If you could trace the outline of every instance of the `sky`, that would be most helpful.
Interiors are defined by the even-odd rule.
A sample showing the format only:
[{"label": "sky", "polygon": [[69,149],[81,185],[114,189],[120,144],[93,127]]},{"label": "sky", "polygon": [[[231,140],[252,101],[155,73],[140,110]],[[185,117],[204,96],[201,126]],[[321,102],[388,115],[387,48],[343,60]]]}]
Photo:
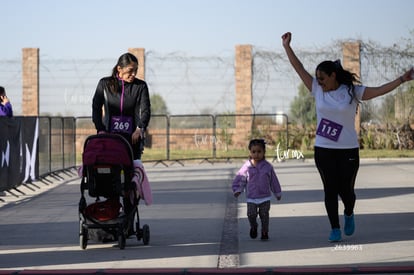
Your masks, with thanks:
[{"label": "sky", "polygon": [[[412,39],[414,32],[414,0],[224,0],[133,0],[129,1],[89,0],[0,0],[1,21],[0,26],[1,39],[0,46],[0,85],[6,86],[7,94],[12,97],[17,115],[21,110],[21,84],[14,79],[20,76],[20,63],[23,48],[39,48],[42,74],[40,81],[40,113],[89,115],[91,100],[98,79],[111,70],[114,62],[104,68],[82,67],[94,71],[80,72],[75,68],[72,73],[75,77],[71,87],[49,81],[60,73],[67,77],[65,69],[60,70],[59,65],[80,60],[115,60],[130,48],[145,48],[145,53],[153,56],[165,56],[169,55],[195,57],[234,57],[235,45],[248,44],[253,45],[255,50],[283,52],[281,35],[289,30],[293,34],[292,45],[295,49],[321,49],[335,42],[354,40],[371,41],[385,47],[397,44],[405,39]],[[164,86],[158,86],[157,77],[161,78],[159,68],[152,79],[145,73],[151,92],[159,93],[168,103],[168,107],[172,114],[185,113],[197,114],[204,108],[218,112],[231,111],[233,104],[226,93],[215,96],[222,104],[203,98],[204,90],[184,90],[181,79],[169,83],[170,71],[164,76]],[[283,90],[265,94],[273,98],[279,98],[278,93],[283,93],[283,100],[267,101],[265,112],[288,111],[289,103],[296,93]],[[51,68],[46,59],[57,65]],[[67,100],[66,94],[77,100]],[[192,88],[193,82],[186,88]],[[62,81],[58,76],[55,81]]]},{"label": "sky", "polygon": [[143,0],[125,1],[89,0],[0,0],[2,18],[0,26],[1,39],[0,48],[0,59],[21,59],[21,48],[31,47],[40,48],[40,56],[56,59],[63,58],[97,58],[118,56],[130,47],[142,47],[149,51],[160,53],[183,52],[189,55],[214,55],[232,52],[236,44],[251,44],[263,49],[281,49],[281,35],[288,30],[293,33],[293,45],[304,48],[320,47],[338,39],[360,39],[376,41],[385,46],[392,45],[410,34],[414,27],[414,1],[410,0],[236,0]]}]

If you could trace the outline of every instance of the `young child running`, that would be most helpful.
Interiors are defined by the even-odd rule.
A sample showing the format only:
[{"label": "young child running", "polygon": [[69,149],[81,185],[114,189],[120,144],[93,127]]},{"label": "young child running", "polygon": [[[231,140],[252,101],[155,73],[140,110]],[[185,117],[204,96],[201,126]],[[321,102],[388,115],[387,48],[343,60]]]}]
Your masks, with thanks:
[{"label": "young child running", "polygon": [[250,237],[254,239],[257,237],[258,231],[257,215],[259,215],[261,222],[261,240],[267,240],[269,237],[269,216],[272,194],[272,192],[279,201],[281,198],[281,187],[273,167],[265,158],[266,145],[264,139],[254,139],[249,142],[248,148],[249,150],[249,160],[247,160],[237,173],[233,181],[232,186],[233,193],[236,198],[246,189],[247,209],[247,214],[250,225]]}]

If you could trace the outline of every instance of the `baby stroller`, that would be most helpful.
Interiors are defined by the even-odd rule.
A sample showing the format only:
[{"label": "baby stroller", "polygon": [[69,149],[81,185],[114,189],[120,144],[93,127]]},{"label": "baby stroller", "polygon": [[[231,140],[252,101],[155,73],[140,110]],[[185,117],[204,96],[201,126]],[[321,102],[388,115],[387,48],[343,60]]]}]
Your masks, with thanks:
[{"label": "baby stroller", "polygon": [[[128,237],[135,235],[138,241],[142,239],[144,245],[148,245],[150,237],[149,225],[145,224],[141,229],[140,224],[138,209],[139,196],[137,195],[135,182],[131,181],[134,175],[133,154],[131,146],[125,138],[120,135],[114,134],[101,134],[89,136],[84,143],[83,160],[83,164],[81,168],[81,175],[82,179],[80,188],[81,194],[79,205],[79,213],[80,227],[79,231],[80,241],[80,247],[85,250],[90,239],[103,242],[118,241],[119,249],[124,249]],[[95,202],[88,204],[84,194],[87,189],[90,197],[95,198]]]}]

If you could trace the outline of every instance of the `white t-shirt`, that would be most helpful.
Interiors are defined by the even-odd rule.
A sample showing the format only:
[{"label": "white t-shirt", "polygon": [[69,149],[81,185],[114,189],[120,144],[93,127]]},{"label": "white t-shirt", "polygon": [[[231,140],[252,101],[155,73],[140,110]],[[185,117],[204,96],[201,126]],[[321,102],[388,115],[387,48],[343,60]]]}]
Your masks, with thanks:
[{"label": "white t-shirt", "polygon": [[[358,104],[355,99],[350,103],[351,98],[348,92],[348,87],[345,85],[340,85],[337,90],[326,92],[323,91],[316,78],[313,78],[312,89],[311,94],[315,97],[317,121],[317,128],[315,146],[326,148],[343,149],[359,148],[359,144],[357,134],[355,128],[355,118]],[[361,101],[361,99],[366,87],[359,85],[355,85],[355,94],[357,99]]]}]

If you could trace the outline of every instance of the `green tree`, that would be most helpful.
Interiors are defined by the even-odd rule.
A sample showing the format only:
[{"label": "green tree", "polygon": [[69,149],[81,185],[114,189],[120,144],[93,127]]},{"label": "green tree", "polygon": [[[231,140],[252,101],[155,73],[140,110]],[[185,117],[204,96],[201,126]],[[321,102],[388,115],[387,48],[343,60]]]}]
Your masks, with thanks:
[{"label": "green tree", "polygon": [[155,93],[150,96],[151,106],[151,113],[155,115],[168,115],[169,113],[168,108],[165,101],[162,97],[161,95]]},{"label": "green tree", "polygon": [[293,121],[295,121],[299,125],[304,126],[312,124],[313,126],[316,122],[316,114],[315,101],[306,87],[301,83],[298,88],[298,95],[294,97],[291,103],[290,108],[290,115]]}]

